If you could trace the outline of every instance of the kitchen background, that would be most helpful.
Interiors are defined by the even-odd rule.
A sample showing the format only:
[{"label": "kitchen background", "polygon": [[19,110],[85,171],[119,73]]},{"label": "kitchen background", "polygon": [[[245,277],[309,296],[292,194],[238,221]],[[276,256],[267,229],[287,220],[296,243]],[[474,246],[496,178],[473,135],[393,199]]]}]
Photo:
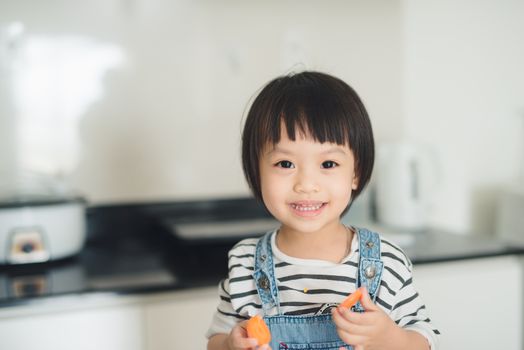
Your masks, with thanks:
[{"label": "kitchen background", "polygon": [[[371,188],[351,207],[354,218],[366,216],[376,195],[375,209],[416,229],[431,227],[429,231],[395,237],[414,262],[414,278],[436,324],[441,328],[443,349],[522,349],[524,344],[523,261],[524,244],[504,241],[509,238],[524,241],[524,57],[524,2],[517,0],[374,0],[370,1],[138,0],[0,0],[0,214],[21,213],[29,220],[31,210],[1,199],[20,194],[50,193],[66,197],[76,193],[87,198],[88,239],[84,247],[76,247],[75,256],[36,264],[0,265],[0,349],[104,349],[149,350],[205,348],[204,332],[217,304],[217,283],[225,275],[227,251],[232,241],[183,239],[211,229],[245,234],[248,226],[267,225],[267,214],[251,200],[240,167],[240,136],[243,117],[251,99],[262,85],[279,74],[306,69],[322,70],[340,77],[355,88],[369,110],[380,152]],[[419,179],[408,171],[411,152],[423,154]],[[424,202],[405,197],[407,188],[420,181]],[[60,220],[50,234],[63,233],[67,238],[76,233]],[[54,234],[49,251],[67,241]],[[497,293],[502,288],[495,307],[485,303]],[[12,226],[0,230],[6,239]],[[9,250],[0,244],[0,257]]]},{"label": "kitchen background", "polygon": [[522,180],[524,164],[524,3],[518,0],[490,1],[270,1],[150,1],[126,0],[64,1],[3,0],[0,4],[0,167],[3,190],[36,181],[34,173],[51,177],[57,186],[76,190],[86,196],[91,204],[239,196],[249,194],[240,169],[239,146],[242,117],[250,99],[265,82],[279,74],[302,69],[322,70],[341,77],[358,91],[369,110],[378,144],[407,141],[432,148],[436,164],[437,188],[429,215],[431,225],[458,233],[471,232],[492,233],[495,229],[497,197],[501,190]]}]

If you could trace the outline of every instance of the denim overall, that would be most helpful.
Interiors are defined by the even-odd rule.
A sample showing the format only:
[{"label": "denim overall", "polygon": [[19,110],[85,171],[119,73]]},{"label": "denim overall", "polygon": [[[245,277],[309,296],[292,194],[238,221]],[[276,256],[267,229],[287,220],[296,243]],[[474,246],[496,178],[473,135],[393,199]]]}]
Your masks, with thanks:
[{"label": "denim overall", "polygon": [[[277,286],[274,271],[273,257],[271,245],[271,232],[267,232],[258,242],[255,255],[255,266],[253,275],[262,304],[264,319],[270,330],[272,338],[270,345],[272,350],[283,349],[291,349],[338,350],[342,345],[347,349],[354,349],[349,345],[345,344],[338,335],[330,313],[318,315],[296,316],[283,315],[281,312]],[[360,258],[358,275],[356,279],[357,287],[366,286],[374,302],[381,278],[384,263],[380,259],[380,238],[378,234],[361,228],[355,228],[359,238],[359,246]],[[353,308],[354,311],[364,311],[359,301]]]}]

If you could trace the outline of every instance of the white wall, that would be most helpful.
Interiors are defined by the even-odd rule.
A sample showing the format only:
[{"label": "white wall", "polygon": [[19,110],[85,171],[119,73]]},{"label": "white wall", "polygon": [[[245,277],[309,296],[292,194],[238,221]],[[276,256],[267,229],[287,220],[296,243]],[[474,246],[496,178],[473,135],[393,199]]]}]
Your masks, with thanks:
[{"label": "white wall", "polygon": [[[65,1],[8,0],[0,2],[0,29],[15,20],[24,22],[26,30],[21,45],[36,37],[54,41],[70,38],[85,46],[81,52],[113,52],[113,59],[92,54],[91,66],[60,71],[45,84],[31,84],[34,98],[17,100],[18,106],[0,107],[0,169],[26,168],[64,177],[73,187],[86,194],[92,203],[232,196],[248,193],[239,167],[241,119],[249,99],[266,82],[300,61],[298,68],[320,69],[338,75],[356,88],[370,112],[378,142],[409,140],[434,146],[440,163],[440,184],[431,215],[432,225],[459,232],[475,231],[490,232],[493,228],[496,193],[503,184],[516,179],[524,161],[523,121],[518,116],[524,114],[524,45],[524,3],[516,0],[452,1],[414,0],[392,1],[281,1],[249,2],[238,0],[219,1]],[[28,125],[53,123],[61,128],[40,128],[40,141],[36,142],[28,133],[14,133],[24,119]],[[9,73],[11,78],[27,69],[27,56],[8,72],[4,55],[0,71]],[[2,90],[12,92],[14,83],[3,83]],[[67,55],[61,55],[60,66],[67,66]],[[85,89],[90,95],[79,98]],[[11,125],[10,117],[20,122]],[[31,60],[42,61],[37,54]]]},{"label": "white wall", "polygon": [[524,2],[516,0],[455,1],[447,0],[404,0],[403,5],[403,47],[404,57],[403,102],[405,133],[406,138],[432,146],[436,149],[441,165],[441,180],[432,214],[432,221],[434,225],[457,231],[493,232],[494,213],[497,193],[503,185],[516,180],[524,163],[524,44]]},{"label": "white wall", "polygon": [[[62,173],[71,184],[85,193],[93,203],[107,202],[229,196],[248,193],[240,167],[240,147],[241,118],[248,101],[264,83],[301,62],[300,68],[324,70],[339,76],[355,87],[370,110],[378,139],[396,139],[402,130],[401,107],[401,23],[400,2],[387,0],[367,2],[349,1],[271,1],[257,2],[236,0],[224,1],[74,1],[56,0],[50,3],[33,0],[14,0],[0,3],[0,19],[3,23],[16,19],[26,24],[26,40],[38,35],[53,40],[65,35],[91,39],[101,46],[117,49],[122,55],[120,64],[109,64],[78,80],[78,85],[94,85],[99,93],[80,115],[70,116],[61,109],[64,94],[70,93],[70,86],[59,89],[51,83],[46,91],[57,89],[56,93],[45,95],[56,102],[43,104],[49,109],[48,118],[78,119],[76,140],[63,140],[51,130],[41,143],[53,143],[52,151],[45,152],[47,145],[40,145],[19,154],[20,167],[35,167],[53,174]],[[37,155],[46,163],[34,161]],[[77,164],[72,156],[77,153]]]}]

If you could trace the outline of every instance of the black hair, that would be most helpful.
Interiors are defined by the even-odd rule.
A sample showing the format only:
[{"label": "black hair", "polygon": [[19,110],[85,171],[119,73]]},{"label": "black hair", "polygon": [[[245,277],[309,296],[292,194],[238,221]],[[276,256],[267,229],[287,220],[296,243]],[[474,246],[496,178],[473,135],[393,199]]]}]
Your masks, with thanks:
[{"label": "black hair", "polygon": [[262,202],[259,162],[261,152],[269,144],[276,145],[280,140],[281,126],[285,125],[289,139],[294,141],[297,133],[310,136],[320,143],[328,142],[349,146],[354,155],[355,165],[355,174],[359,184],[352,194],[352,202],[361,192],[371,177],[374,161],[374,141],[371,123],[367,112],[357,93],[347,84],[338,78],[321,72],[306,71],[300,73],[278,77],[265,85],[253,102],[247,114],[242,135],[242,159],[244,175],[255,197]]}]

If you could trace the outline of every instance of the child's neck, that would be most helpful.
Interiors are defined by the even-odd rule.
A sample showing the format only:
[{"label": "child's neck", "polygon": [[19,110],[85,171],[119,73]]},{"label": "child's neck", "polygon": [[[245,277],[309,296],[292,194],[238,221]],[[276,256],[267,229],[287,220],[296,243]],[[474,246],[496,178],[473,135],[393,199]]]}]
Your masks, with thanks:
[{"label": "child's neck", "polygon": [[276,238],[276,242],[278,249],[287,255],[296,258],[322,260],[337,263],[341,262],[350,252],[353,232],[340,223],[318,232],[301,232],[292,230],[286,227],[282,227],[279,231]]}]

